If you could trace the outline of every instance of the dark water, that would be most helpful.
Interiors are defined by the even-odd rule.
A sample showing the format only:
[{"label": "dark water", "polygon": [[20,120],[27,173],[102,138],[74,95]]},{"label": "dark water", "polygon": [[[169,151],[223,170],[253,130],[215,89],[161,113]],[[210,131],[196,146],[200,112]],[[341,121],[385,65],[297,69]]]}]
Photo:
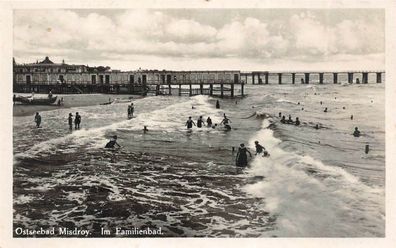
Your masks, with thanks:
[{"label": "dark water", "polygon": [[[91,230],[91,237],[100,235],[100,229],[162,227],[163,236],[190,237],[330,236],[384,236],[384,87],[375,85],[342,87],[338,86],[248,86],[249,97],[237,100],[227,99],[221,100],[222,109],[215,109],[215,99],[204,96],[188,97],[149,97],[134,101],[136,118],[126,120],[126,103],[90,106],[42,112],[43,128],[35,129],[31,117],[14,117],[14,227],[44,228],[53,227],[83,228]],[[271,153],[270,158],[253,157],[250,168],[242,171],[236,169],[232,148],[244,143],[253,148],[253,140],[259,140]],[[222,130],[203,128],[187,132],[184,123],[188,117],[210,116],[215,124],[221,121],[224,112],[231,118],[233,130],[229,133]],[[69,132],[67,122],[68,113],[77,111],[82,115],[82,130]],[[300,116],[302,126],[281,125],[276,117],[278,112]],[[115,133],[122,148],[114,151],[102,149],[108,140]],[[364,135],[357,140],[349,133],[357,123]],[[330,106],[328,115],[323,115],[322,108],[318,103],[320,99]],[[368,155],[361,151],[367,142],[373,147]],[[318,122],[324,128],[317,130],[311,127]],[[148,125],[149,133],[143,134],[143,125]],[[353,111],[354,122],[348,118]]]}]

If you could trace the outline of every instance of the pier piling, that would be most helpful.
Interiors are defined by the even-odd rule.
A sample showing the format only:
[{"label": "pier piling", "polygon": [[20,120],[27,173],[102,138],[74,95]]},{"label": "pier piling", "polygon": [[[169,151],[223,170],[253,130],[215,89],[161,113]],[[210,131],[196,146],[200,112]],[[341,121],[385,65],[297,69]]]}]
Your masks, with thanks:
[{"label": "pier piling", "polygon": [[265,84],[269,84],[268,83],[269,79],[268,81],[269,74],[267,71],[265,74]]},{"label": "pier piling", "polygon": [[380,72],[376,73],[376,81],[377,83],[381,83],[382,81],[382,76]]},{"label": "pier piling", "polygon": [[304,73],[305,75],[305,84],[309,84],[309,81],[310,73]]},{"label": "pier piling", "polygon": [[234,84],[231,84],[231,97],[234,97]]},{"label": "pier piling", "polygon": [[338,83],[338,73],[333,73],[333,83],[336,84]]},{"label": "pier piling", "polygon": [[351,84],[353,83],[353,73],[349,72],[348,75],[348,83]]},{"label": "pier piling", "polygon": [[324,73],[319,73],[319,83],[322,84],[323,84]]}]

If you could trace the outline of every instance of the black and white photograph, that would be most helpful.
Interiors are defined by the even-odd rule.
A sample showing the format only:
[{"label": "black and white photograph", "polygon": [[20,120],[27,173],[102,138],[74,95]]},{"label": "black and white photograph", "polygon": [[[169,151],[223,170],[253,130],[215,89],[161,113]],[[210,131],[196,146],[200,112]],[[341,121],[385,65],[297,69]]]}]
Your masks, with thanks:
[{"label": "black and white photograph", "polygon": [[6,62],[12,70],[12,82],[1,82],[12,88],[12,92],[2,92],[12,110],[12,164],[3,164],[12,169],[12,214],[12,230],[6,230],[13,239],[39,238],[144,238],[386,238],[386,192],[386,86],[389,82],[386,61],[386,8],[324,8],[206,7],[98,8],[94,7],[26,8],[20,6],[12,10],[12,57]]}]

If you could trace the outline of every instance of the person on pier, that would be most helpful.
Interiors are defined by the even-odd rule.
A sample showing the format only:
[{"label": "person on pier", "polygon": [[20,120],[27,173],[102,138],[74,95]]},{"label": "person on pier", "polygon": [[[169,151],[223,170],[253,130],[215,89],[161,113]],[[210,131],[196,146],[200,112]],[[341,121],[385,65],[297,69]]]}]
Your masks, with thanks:
[{"label": "person on pier", "polygon": [[185,125],[186,125],[188,129],[191,129],[193,125],[196,126],[195,122],[193,121],[191,116],[190,116],[187,121]]}]

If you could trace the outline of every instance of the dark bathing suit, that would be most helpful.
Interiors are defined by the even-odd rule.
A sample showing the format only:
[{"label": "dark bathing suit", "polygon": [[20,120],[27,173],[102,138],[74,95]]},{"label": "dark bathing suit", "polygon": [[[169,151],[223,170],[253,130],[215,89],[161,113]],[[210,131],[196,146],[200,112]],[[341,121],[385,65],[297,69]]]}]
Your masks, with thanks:
[{"label": "dark bathing suit", "polygon": [[193,122],[192,120],[187,120],[187,128],[192,128]]},{"label": "dark bathing suit", "polygon": [[236,164],[236,166],[241,167],[246,167],[248,163],[247,162],[247,151],[246,147],[242,147],[244,148],[239,148]]},{"label": "dark bathing suit", "polygon": [[199,119],[197,121],[197,127],[200,128],[202,127],[203,120]]},{"label": "dark bathing suit", "polygon": [[257,144],[256,147],[256,153],[262,153],[264,149],[264,147],[259,144]]},{"label": "dark bathing suit", "polygon": [[105,148],[114,148],[116,143],[116,140],[111,140],[106,144]]}]

